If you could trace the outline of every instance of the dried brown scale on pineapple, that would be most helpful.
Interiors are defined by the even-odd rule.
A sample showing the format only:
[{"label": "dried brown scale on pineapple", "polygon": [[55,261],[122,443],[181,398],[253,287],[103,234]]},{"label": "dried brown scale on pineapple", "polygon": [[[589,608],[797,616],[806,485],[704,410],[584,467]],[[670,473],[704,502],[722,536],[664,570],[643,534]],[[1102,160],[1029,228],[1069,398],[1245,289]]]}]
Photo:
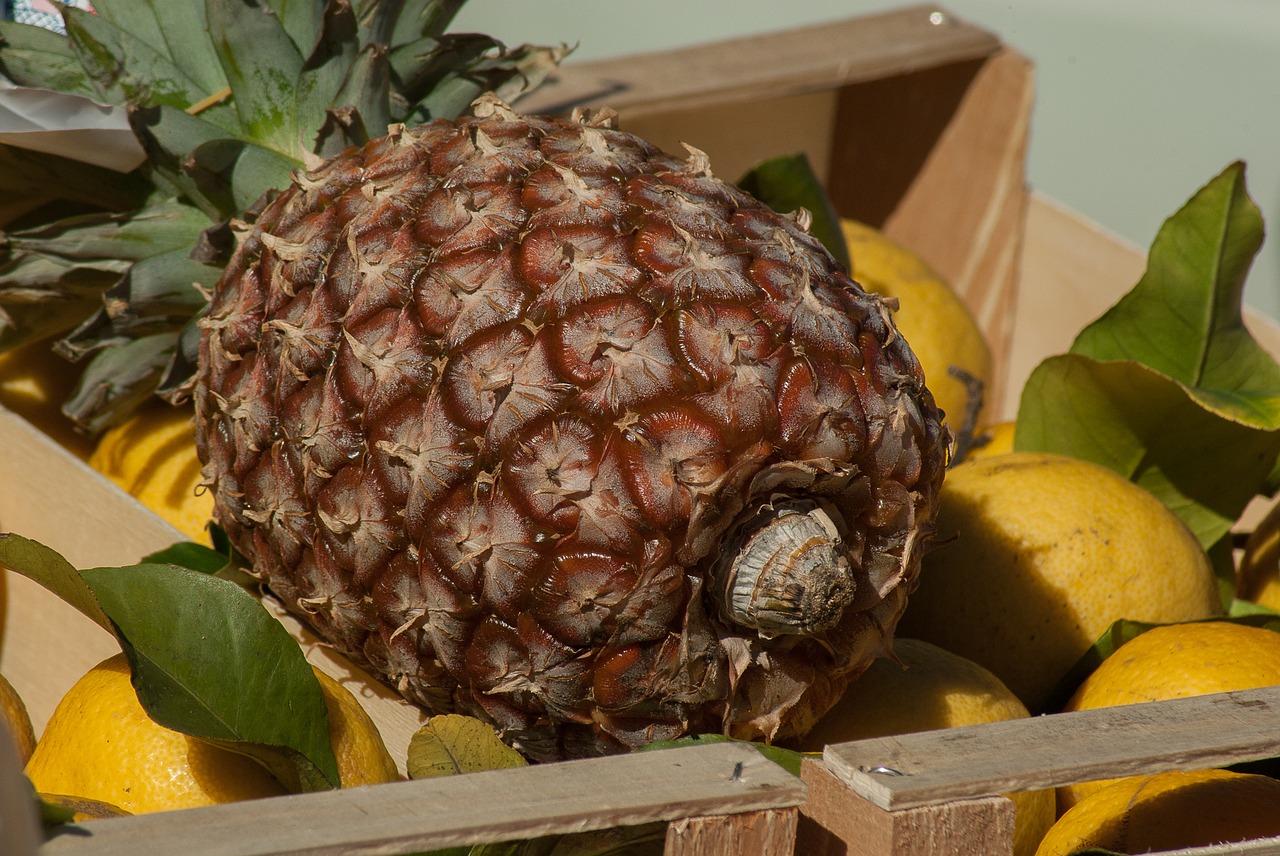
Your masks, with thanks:
[{"label": "dried brown scale on pineapple", "polygon": [[196,399],[200,450],[221,521],[269,589],[340,648],[432,711],[456,710],[488,718],[525,754],[542,759],[616,751],[691,732],[719,731],[765,740],[806,730],[889,642],[931,529],[948,440],[917,364],[878,300],[861,292],[803,227],[712,176],[704,154],[677,159],[585,115],[570,121],[523,117],[486,98],[473,118],[400,129],[298,176],[246,232],[205,316]]}]

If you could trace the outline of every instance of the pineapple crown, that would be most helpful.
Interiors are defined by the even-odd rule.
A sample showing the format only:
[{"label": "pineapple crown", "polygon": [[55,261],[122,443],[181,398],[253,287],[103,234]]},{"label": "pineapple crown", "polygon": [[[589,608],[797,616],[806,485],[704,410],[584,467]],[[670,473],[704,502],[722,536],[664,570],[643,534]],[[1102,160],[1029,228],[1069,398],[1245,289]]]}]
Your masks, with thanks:
[{"label": "pineapple crown", "polygon": [[0,145],[0,305],[0,352],[30,341],[57,337],[56,351],[86,366],[64,412],[86,433],[95,434],[120,421],[155,393],[175,402],[186,398],[194,371],[199,331],[195,324],[233,246],[229,224],[252,216],[294,172],[384,133],[390,124],[416,125],[436,118],[454,118],[486,90],[511,101],[540,84],[568,52],[568,48],[523,45],[512,50],[486,35],[445,32],[464,0],[166,0],[162,3],[96,0],[93,12],[63,7],[66,36],[29,24],[0,20],[0,74],[12,85],[53,90],[124,108],[147,160],[128,174],[58,156]]}]

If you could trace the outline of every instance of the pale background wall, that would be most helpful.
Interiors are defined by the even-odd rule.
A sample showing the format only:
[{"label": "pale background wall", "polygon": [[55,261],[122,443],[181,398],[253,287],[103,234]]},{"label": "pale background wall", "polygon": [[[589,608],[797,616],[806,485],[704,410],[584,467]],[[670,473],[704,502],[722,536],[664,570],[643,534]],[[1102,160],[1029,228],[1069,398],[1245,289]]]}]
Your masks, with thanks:
[{"label": "pale background wall", "polygon": [[[1245,300],[1255,308],[1280,319],[1280,0],[949,0],[942,8],[994,32],[1036,62],[1038,92],[1028,166],[1031,185],[1145,249],[1161,223],[1202,184],[1235,159],[1246,160],[1249,192],[1262,209],[1270,234],[1251,272]],[[570,62],[652,50],[820,22],[916,4],[863,0],[470,0],[453,28],[487,32],[507,42],[578,43]]]}]

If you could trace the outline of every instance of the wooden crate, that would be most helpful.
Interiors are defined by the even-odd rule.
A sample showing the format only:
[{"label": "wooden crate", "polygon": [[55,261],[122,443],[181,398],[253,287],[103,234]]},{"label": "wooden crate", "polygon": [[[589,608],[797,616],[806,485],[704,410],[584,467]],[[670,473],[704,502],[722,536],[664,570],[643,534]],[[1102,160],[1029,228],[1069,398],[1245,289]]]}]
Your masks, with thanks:
[{"label": "wooden crate", "polygon": [[[993,347],[998,380],[991,396],[998,414],[1012,415],[1022,380],[1040,358],[1065,348],[1075,330],[1122,293],[1141,270],[1141,254],[1028,191],[1023,167],[1034,92],[1031,63],[993,36],[930,6],[675,51],[569,66],[521,109],[562,113],[579,104],[618,109],[622,126],[677,152],[682,141],[708,152],[714,171],[731,180],[761,158],[804,151],[827,182],[842,213],[873,223],[914,248],[951,280],[977,316]],[[1012,804],[989,793],[1010,781],[996,758],[971,768],[964,788],[931,792],[924,804],[881,803],[858,789],[856,747],[833,747],[798,780],[741,746],[722,745],[291,797],[95,823],[49,841],[40,853],[184,852],[188,854],[409,853],[446,846],[657,821],[668,822],[667,854],[862,852],[833,838],[852,829],[885,854],[1004,852]],[[0,529],[43,541],[80,567],[128,564],[181,538],[178,533],[16,415],[0,410]],[[113,638],[38,586],[8,573],[9,594],[0,668],[27,701],[38,731],[73,680],[117,648]],[[293,618],[268,603],[315,663],[353,689],[379,726],[393,755],[401,760],[424,715],[323,645]],[[24,806],[17,766],[0,756],[0,813]],[[32,852],[22,832],[30,818],[0,816],[0,851],[18,854]],[[1081,751],[1107,756],[1103,739]],[[1042,786],[1038,768],[1022,784]]]}]

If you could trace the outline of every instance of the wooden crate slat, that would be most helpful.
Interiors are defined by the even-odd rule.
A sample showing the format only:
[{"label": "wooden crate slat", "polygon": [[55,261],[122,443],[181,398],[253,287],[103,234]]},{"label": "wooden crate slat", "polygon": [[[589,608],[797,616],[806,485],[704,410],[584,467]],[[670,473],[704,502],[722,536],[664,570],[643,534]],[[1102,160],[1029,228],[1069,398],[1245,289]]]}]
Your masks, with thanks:
[{"label": "wooden crate slat", "polygon": [[1202,847],[1186,848],[1170,851],[1162,851],[1149,854],[1149,856],[1280,856],[1280,837],[1269,837],[1234,843],[1215,844]]},{"label": "wooden crate slat", "polygon": [[100,821],[78,826],[53,838],[40,850],[41,856],[135,856],[140,853],[172,853],[187,856],[285,856],[289,854],[402,854],[486,842],[495,842],[685,818],[791,808],[803,803],[807,789],[801,781],[744,744],[722,743],[709,745],[282,797]]},{"label": "wooden crate slat", "polygon": [[1034,790],[1078,782],[1179,769],[1202,769],[1238,762],[1280,756],[1280,686],[1165,701],[1056,714],[827,746],[823,758],[830,770],[857,793],[883,809],[898,809],[1026,790]]},{"label": "wooden crate slat", "polygon": [[1001,47],[997,36],[940,11],[939,7],[925,5],[823,24],[820,38],[815,38],[815,26],[790,29],[665,51],[576,64],[570,60],[557,71],[552,82],[519,102],[521,111],[562,113],[577,105],[608,106],[635,117],[651,110],[667,111],[822,90],[991,55]]}]

